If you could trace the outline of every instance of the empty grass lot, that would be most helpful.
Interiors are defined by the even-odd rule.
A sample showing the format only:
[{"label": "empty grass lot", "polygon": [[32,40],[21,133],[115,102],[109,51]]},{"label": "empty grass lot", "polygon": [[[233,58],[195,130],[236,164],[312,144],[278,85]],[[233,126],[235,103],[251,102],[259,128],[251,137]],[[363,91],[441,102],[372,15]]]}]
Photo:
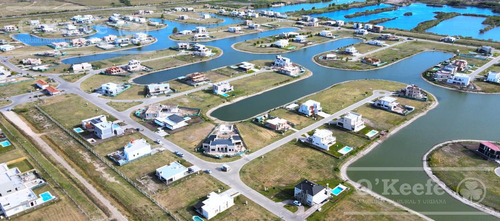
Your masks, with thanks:
[{"label": "empty grass lot", "polygon": [[115,102],[111,101],[106,104],[112,107],[118,111],[124,111],[134,106],[136,106],[141,104],[143,103],[139,101],[135,102]]},{"label": "empty grass lot", "polygon": [[[486,188],[485,199],[480,203],[497,210],[500,209],[500,203],[498,199],[500,195],[500,188],[498,185],[498,178],[493,171],[498,165],[491,161],[487,161],[474,152],[479,146],[479,143],[475,142],[462,142],[458,143],[447,144],[433,151],[429,157],[429,164],[433,170],[432,172],[452,190],[456,192],[459,183],[466,178],[480,179]],[[481,168],[481,171],[443,170],[436,170],[441,167],[450,168]]]},{"label": "empty grass lot", "polygon": [[0,100],[0,107],[3,107],[11,104],[13,102],[10,100]]},{"label": "empty grass lot", "polygon": [[[17,95],[33,92],[37,90],[36,84],[36,80],[40,80],[39,79],[47,81],[48,78],[43,76],[39,76],[32,79],[28,79],[24,81],[18,83],[1,86],[0,87],[0,97],[5,98]],[[56,84],[50,84],[53,85],[58,85]]]},{"label": "empty grass lot", "polygon": [[77,81],[81,78],[85,76],[87,74],[83,73],[81,74],[70,74],[60,75],[60,77],[66,81],[73,83]]},{"label": "empty grass lot", "polygon": [[[386,66],[388,65],[421,52],[434,50],[447,52],[454,53],[458,50],[463,53],[472,50],[466,47],[453,45],[430,42],[422,41],[411,41],[371,54],[370,57],[374,57],[379,59],[383,62],[387,62]],[[341,60],[323,60],[319,59],[320,56],[324,56],[328,53],[333,53],[331,52],[326,52],[315,56],[314,59],[316,62],[324,66],[335,68],[343,69],[362,70],[367,70],[377,68],[371,65],[365,64],[360,61],[346,61],[345,59]]]}]

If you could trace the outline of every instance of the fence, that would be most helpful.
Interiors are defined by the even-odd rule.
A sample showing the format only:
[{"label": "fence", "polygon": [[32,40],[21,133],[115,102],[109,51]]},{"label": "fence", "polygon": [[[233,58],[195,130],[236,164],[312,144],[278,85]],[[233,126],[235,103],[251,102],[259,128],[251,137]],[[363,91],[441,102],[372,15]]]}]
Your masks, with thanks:
[{"label": "fence", "polygon": [[171,216],[174,220],[179,221],[180,221],[176,216],[164,207],[146,192],[139,187],[131,180],[123,174],[113,165],[103,157],[96,153],[92,148],[88,146],[86,142],[82,140],[81,139],[80,137],[75,135],[60,124],[37,105],[35,105],[36,109],[49,119],[54,123],[66,133],[74,139],[84,147],[102,162],[105,164],[124,179],[125,180],[136,189],[145,196],[152,202],[155,204],[167,214]]},{"label": "fence", "polygon": [[68,192],[57,182],[51,174],[47,172],[47,170],[30,152],[18,138],[6,127],[2,121],[0,121],[0,125],[5,128],[5,129],[10,136],[14,138],[19,145],[30,157],[45,173],[49,178],[53,181],[57,188],[64,192],[68,197],[87,218],[87,219],[91,220],[91,219],[88,213],[84,211],[74,198],[70,196]]}]

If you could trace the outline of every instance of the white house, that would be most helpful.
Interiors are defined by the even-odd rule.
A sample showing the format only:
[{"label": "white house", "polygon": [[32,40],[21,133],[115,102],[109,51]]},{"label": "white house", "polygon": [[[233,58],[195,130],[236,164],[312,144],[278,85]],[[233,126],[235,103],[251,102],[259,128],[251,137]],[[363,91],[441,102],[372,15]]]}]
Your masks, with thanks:
[{"label": "white house", "polygon": [[353,112],[349,112],[343,116],[336,122],[337,126],[343,127],[345,129],[352,131],[357,132],[366,127],[365,126],[365,125],[361,114],[358,114]]},{"label": "white house", "polygon": [[336,21],[336,26],[340,26],[338,27],[343,26],[345,25],[345,21],[339,20]]},{"label": "white house", "polygon": [[218,95],[222,95],[227,93],[233,91],[233,86],[228,83],[230,82],[224,81],[223,82],[219,82],[214,84],[213,87],[213,92]]},{"label": "white house", "polygon": [[201,17],[201,19],[210,19],[211,18],[210,14],[202,14]]},{"label": "white house", "polygon": [[281,39],[277,41],[274,45],[279,48],[284,48],[288,46],[289,45],[289,41],[286,39]]},{"label": "white house", "polygon": [[204,45],[200,44],[196,44],[195,43],[194,48],[196,51],[192,54],[204,57],[208,56],[212,56],[213,54],[212,49],[209,48]]},{"label": "white house", "polygon": [[391,97],[387,96],[385,96],[375,101],[374,105],[381,108],[392,111],[399,105],[396,98]]},{"label": "white house", "polygon": [[11,75],[11,72],[4,67],[5,66],[0,66],[0,80],[5,80],[7,77]]},{"label": "white house", "polygon": [[345,48],[344,52],[345,54],[354,55],[358,53],[357,49],[353,46],[352,46]]},{"label": "white house", "polygon": [[261,25],[260,24],[252,23],[248,25],[248,28],[253,29],[259,29]]},{"label": "white house", "polygon": [[364,29],[356,29],[355,32],[355,34],[360,35],[364,35],[368,34],[368,31]]},{"label": "white house", "polygon": [[447,83],[452,84],[462,85],[465,86],[469,85],[471,80],[469,75],[465,74],[456,73],[452,78],[447,79]]},{"label": "white house", "polygon": [[202,215],[208,220],[214,217],[218,214],[226,210],[234,205],[234,198],[226,192],[220,194],[214,193],[216,192],[212,192],[206,197],[208,197],[207,199],[198,203],[194,206],[195,210]]},{"label": "white house", "polygon": [[116,96],[120,92],[120,88],[119,85],[111,82],[110,82],[103,84],[100,88],[102,94],[108,96]]},{"label": "white house", "polygon": [[165,127],[171,130],[173,130],[181,128],[188,125],[187,120],[180,116],[176,114],[172,114],[165,117],[160,117],[155,119],[155,123],[160,126],[163,127]]},{"label": "white house", "polygon": [[196,27],[194,32],[199,33],[208,33],[206,29],[206,27]]},{"label": "white house", "polygon": [[162,181],[168,184],[184,177],[188,174],[188,168],[184,167],[184,166],[177,162],[173,162],[171,163],[163,166],[157,169],[156,170],[156,176]]},{"label": "white house", "polygon": [[361,29],[362,28],[362,24],[360,23],[354,23],[353,26],[354,29]]},{"label": "white house", "polygon": [[180,42],[178,43],[177,43],[179,51],[180,50],[189,50],[191,47],[190,43],[186,42]]},{"label": "white house", "polygon": [[324,30],[320,32],[320,36],[325,37],[333,37],[333,35],[331,31],[327,30]]},{"label": "white house", "polygon": [[88,63],[84,62],[86,63],[77,64],[73,64],[72,67],[74,73],[76,74],[84,72],[91,71],[92,69],[92,65],[89,63]]},{"label": "white house", "polygon": [[454,43],[456,40],[456,38],[451,36],[447,36],[447,37],[441,39],[441,41],[452,43]]},{"label": "white house", "polygon": [[371,24],[365,24],[364,27],[364,29],[369,30],[373,29],[373,25]]},{"label": "white house", "polygon": [[138,140],[134,140],[130,141],[127,145],[125,145],[123,150],[124,152],[125,159],[128,161],[132,161],[141,157],[146,156],[151,154],[151,145],[144,139],[136,139]]},{"label": "white house", "polygon": [[497,83],[500,83],[500,72],[489,71],[488,74],[486,81]]},{"label": "white house", "polygon": [[307,41],[307,36],[303,35],[297,35],[296,37],[295,35],[294,42],[296,42],[303,43]]},{"label": "white house", "polygon": [[309,137],[308,138],[309,142],[313,145],[327,151],[329,150],[329,147],[336,143],[336,137],[334,137],[332,132],[330,130],[322,129],[316,129],[313,135]]},{"label": "white house", "polygon": [[273,65],[279,67],[284,67],[291,66],[293,64],[289,58],[281,56],[282,55],[276,55],[276,57],[274,61]]},{"label": "white house", "polygon": [[41,23],[40,22],[39,20],[30,20],[30,26],[37,26]]},{"label": "white house", "polygon": [[5,52],[10,51],[15,49],[15,47],[11,45],[0,45],[0,51]]},{"label": "white house", "polygon": [[127,65],[126,68],[126,70],[131,72],[142,71],[143,69],[143,68],[140,61],[138,60],[130,60]]},{"label": "white house", "polygon": [[316,204],[319,204],[326,200],[329,196],[329,194],[328,189],[322,186],[312,182],[308,180],[305,180],[295,186],[294,191],[294,197],[299,201],[306,205],[312,206]]},{"label": "white house", "polygon": [[307,100],[307,101],[301,104],[298,110],[298,112],[307,116],[310,116],[314,114],[317,114],[322,111],[322,109],[320,103],[316,101],[312,100]]},{"label": "white house", "polygon": [[6,32],[10,32],[17,31],[18,29],[16,26],[12,25],[7,25],[5,26],[4,27],[4,31]]},{"label": "white house", "polygon": [[384,46],[385,42],[377,40],[370,40],[372,41],[367,41],[366,44],[377,46]]},{"label": "white house", "polygon": [[148,94],[151,96],[155,96],[163,94],[167,94],[167,93],[171,92],[170,86],[169,83],[163,83],[159,84],[150,84],[147,86]]},{"label": "white house", "polygon": [[228,32],[234,33],[238,33],[241,32],[241,27],[229,27],[228,30]]}]

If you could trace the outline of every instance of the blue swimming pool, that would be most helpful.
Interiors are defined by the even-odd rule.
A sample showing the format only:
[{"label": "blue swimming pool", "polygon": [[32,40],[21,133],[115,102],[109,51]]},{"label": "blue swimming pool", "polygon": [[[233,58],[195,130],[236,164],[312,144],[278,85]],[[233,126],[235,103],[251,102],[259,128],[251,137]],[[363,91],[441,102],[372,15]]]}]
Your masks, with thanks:
[{"label": "blue swimming pool", "polygon": [[40,195],[41,199],[42,197],[43,202],[46,202],[54,198],[53,197],[50,193],[51,192],[46,191],[48,192],[45,192],[41,194]]},{"label": "blue swimming pool", "polygon": [[225,94],[220,94],[225,97],[229,97],[229,95],[224,93]]},{"label": "blue swimming pool", "polygon": [[331,191],[332,194],[336,196],[338,195],[346,189],[347,189],[347,187],[341,184],[338,185],[333,189]]},{"label": "blue swimming pool", "polygon": [[197,216],[193,216],[192,219],[194,221],[203,221],[203,219],[201,217]]},{"label": "blue swimming pool", "polygon": [[7,147],[11,145],[10,141],[6,140],[1,142],[0,141],[0,145],[3,147]]},{"label": "blue swimming pool", "polygon": [[76,128],[73,129],[73,130],[78,133],[82,133],[84,130],[82,128],[78,127]]},{"label": "blue swimming pool", "polygon": [[343,155],[347,154],[348,153],[353,150],[353,148],[348,146],[346,146],[341,149],[337,151]]},{"label": "blue swimming pool", "polygon": [[369,131],[368,133],[364,134],[370,138],[378,134],[378,131],[374,130]]}]

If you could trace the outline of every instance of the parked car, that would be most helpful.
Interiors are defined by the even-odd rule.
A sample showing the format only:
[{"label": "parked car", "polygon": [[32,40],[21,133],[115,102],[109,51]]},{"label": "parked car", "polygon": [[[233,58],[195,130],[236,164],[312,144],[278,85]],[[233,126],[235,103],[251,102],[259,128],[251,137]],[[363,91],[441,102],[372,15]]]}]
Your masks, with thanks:
[{"label": "parked car", "polygon": [[175,151],[174,154],[180,157],[183,157],[184,155],[184,154],[177,151]]},{"label": "parked car", "polygon": [[298,200],[294,200],[296,201],[293,201],[293,204],[296,206],[301,206],[301,202],[298,201]]},{"label": "parked car", "polygon": [[231,170],[231,169],[227,164],[223,164],[221,170],[225,172],[227,172]]},{"label": "parked car", "polygon": [[207,173],[207,174],[211,174],[213,172],[209,169],[207,169],[203,171]]},{"label": "parked car", "polygon": [[162,144],[162,141],[159,139],[158,138],[155,142],[158,144]]}]

